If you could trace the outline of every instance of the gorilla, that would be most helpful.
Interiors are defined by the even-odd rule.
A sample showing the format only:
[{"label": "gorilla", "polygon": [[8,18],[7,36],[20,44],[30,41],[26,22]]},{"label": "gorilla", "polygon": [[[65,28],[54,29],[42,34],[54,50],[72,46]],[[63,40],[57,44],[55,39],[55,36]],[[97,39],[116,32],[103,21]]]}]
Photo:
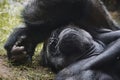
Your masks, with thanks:
[{"label": "gorilla", "polygon": [[119,28],[119,27],[115,21],[113,20],[105,7],[101,1],[102,0],[32,0],[28,2],[28,3],[25,7],[22,13],[22,17],[23,19],[24,25],[21,25],[13,31],[6,42],[4,47],[6,49],[9,61],[13,62],[14,63],[18,63],[22,64],[25,63],[30,62],[32,61],[32,57],[34,54],[35,48],[39,42],[44,42],[49,38],[52,31],[58,28],[62,27],[66,25],[72,24],[77,26],[87,31],[91,34],[94,39],[98,39],[97,36],[99,34],[97,31],[104,28],[114,30],[118,30]]},{"label": "gorilla", "polygon": [[98,35],[99,39],[97,41],[96,39],[94,40],[93,38],[88,32],[73,25],[71,25],[66,27],[58,29],[54,31],[53,32],[48,40],[48,41],[45,42],[43,49],[41,53],[41,62],[43,66],[50,67],[53,71],[58,72],[59,72],[56,76],[55,80],[120,80],[120,61],[117,59],[120,55],[120,30],[114,31],[106,29],[101,29],[101,31],[102,33]]}]

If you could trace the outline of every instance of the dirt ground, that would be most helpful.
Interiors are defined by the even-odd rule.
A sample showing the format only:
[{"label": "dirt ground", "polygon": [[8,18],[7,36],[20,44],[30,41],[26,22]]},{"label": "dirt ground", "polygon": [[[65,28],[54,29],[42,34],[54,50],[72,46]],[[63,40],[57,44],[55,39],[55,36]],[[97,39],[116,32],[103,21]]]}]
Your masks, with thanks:
[{"label": "dirt ground", "polygon": [[[6,65],[6,63],[5,59],[4,59],[0,57],[0,78],[2,78],[2,77],[5,78],[12,78],[12,74],[13,75],[11,72],[11,68],[8,67],[8,65]],[[2,79],[0,79],[0,80],[1,80]]]}]

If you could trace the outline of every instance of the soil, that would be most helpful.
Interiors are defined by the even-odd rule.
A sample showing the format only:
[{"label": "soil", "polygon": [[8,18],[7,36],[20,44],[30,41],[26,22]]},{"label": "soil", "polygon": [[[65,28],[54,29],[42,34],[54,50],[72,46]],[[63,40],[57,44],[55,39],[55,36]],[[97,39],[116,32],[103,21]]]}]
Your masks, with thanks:
[{"label": "soil", "polygon": [[2,58],[0,56],[0,78],[6,78],[6,79],[11,77],[12,78],[11,68],[7,65],[6,66],[6,61]]},{"label": "soil", "polygon": [[8,67],[8,65],[6,65],[6,61],[2,58],[0,56],[0,78],[4,77],[2,78],[8,78],[12,77],[11,68]]}]

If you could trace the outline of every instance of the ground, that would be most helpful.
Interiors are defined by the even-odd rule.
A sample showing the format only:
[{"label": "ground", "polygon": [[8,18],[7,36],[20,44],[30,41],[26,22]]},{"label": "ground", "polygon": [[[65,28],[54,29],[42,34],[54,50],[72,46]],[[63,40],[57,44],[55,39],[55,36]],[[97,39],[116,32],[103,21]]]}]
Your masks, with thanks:
[{"label": "ground", "polygon": [[53,74],[49,69],[41,67],[42,66],[36,65],[35,66],[36,63],[33,64],[35,65],[30,67],[28,66],[13,66],[5,62],[7,62],[7,61],[5,57],[3,56],[1,56],[0,59],[0,80],[53,80],[54,75]]},{"label": "ground", "polygon": [[[21,11],[23,7],[22,2],[21,3],[15,2],[7,2],[7,1],[7,0],[1,0],[0,1],[0,80],[53,80],[54,75],[48,68],[44,68],[39,65],[39,53],[37,53],[41,50],[42,46],[41,43],[36,49],[35,56],[33,58],[33,65],[27,66],[28,65],[20,66],[13,66],[9,63],[8,62],[5,50],[4,51],[3,46],[10,33],[12,32],[12,29],[22,22],[20,16],[20,11]],[[110,11],[111,14],[115,20],[119,23],[120,23],[120,12],[118,11],[112,11],[112,12]],[[8,1],[11,1],[13,0],[8,0]],[[21,0],[17,0],[19,1]]]}]

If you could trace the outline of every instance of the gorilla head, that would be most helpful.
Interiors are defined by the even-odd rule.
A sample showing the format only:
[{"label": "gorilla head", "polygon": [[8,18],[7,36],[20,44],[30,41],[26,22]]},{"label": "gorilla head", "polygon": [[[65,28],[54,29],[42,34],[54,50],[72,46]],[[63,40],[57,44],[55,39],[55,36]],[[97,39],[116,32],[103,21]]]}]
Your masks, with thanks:
[{"label": "gorilla head", "polygon": [[89,51],[90,53],[93,49],[94,51],[94,45],[92,37],[89,33],[82,29],[80,29],[74,26],[68,26],[65,28],[61,28],[54,31],[53,32],[49,39],[48,40],[44,45],[44,47],[41,53],[42,54],[43,64],[47,63],[46,64],[47,66],[49,65],[50,67],[53,66],[55,67],[51,67],[55,70],[55,69],[59,69],[59,70],[66,66],[68,66],[70,64],[76,62],[79,58],[79,60],[86,57],[86,55],[89,55]]},{"label": "gorilla head", "polygon": [[59,48],[60,52],[64,54],[65,55],[71,55],[71,53],[74,54],[72,53],[80,55],[81,53],[81,55],[87,50],[91,47],[92,43],[92,37],[89,33],[82,29],[78,29],[74,28],[75,29],[69,28],[67,28],[63,30],[58,37],[60,39],[58,43]]}]

